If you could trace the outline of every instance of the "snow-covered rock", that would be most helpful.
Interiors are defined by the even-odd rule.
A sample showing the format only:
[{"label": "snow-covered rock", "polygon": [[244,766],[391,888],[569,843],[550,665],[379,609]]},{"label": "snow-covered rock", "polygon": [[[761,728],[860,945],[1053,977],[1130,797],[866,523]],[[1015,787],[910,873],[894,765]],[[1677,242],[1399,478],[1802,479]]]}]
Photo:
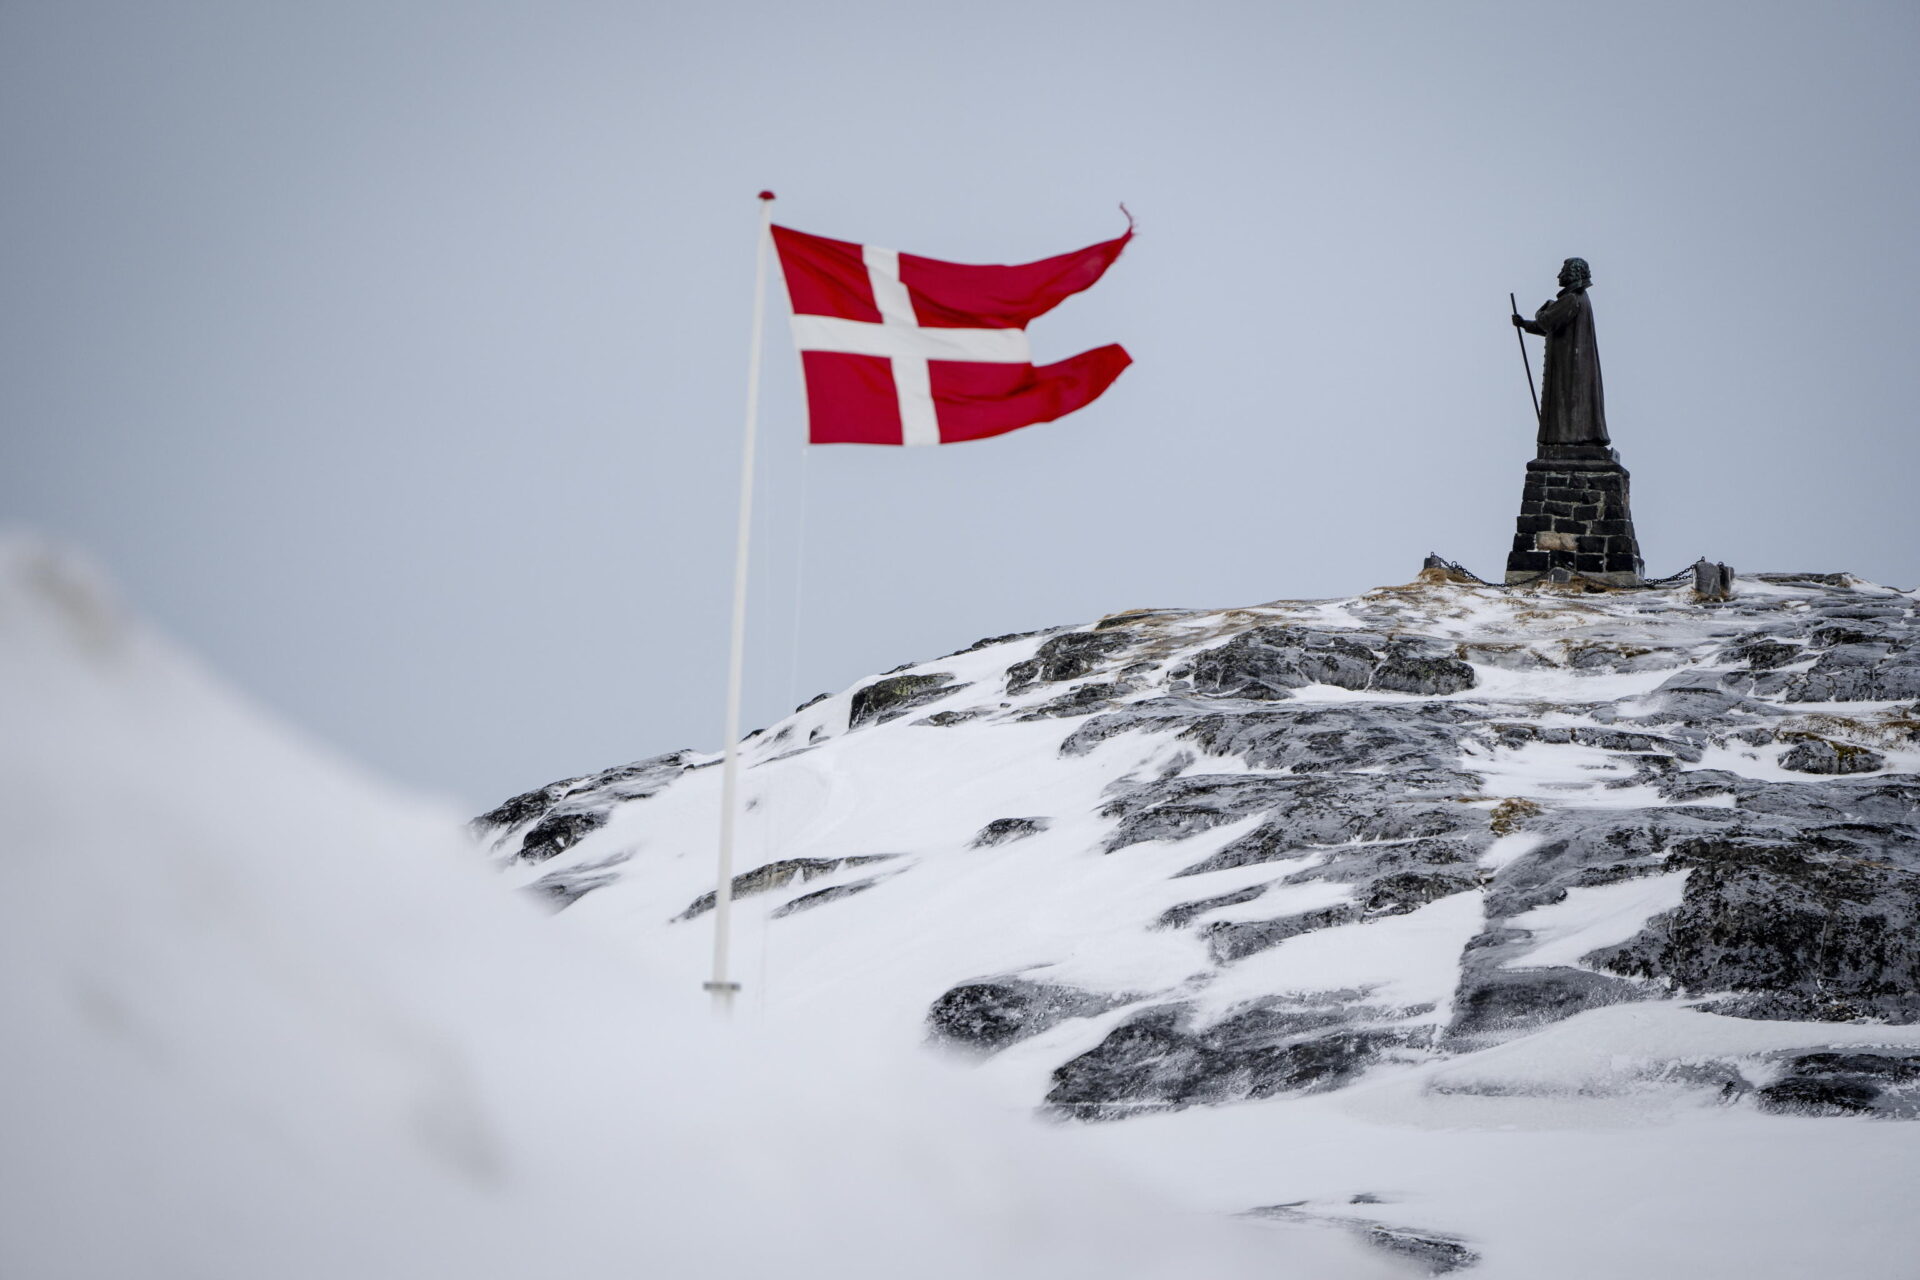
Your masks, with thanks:
[{"label": "snow-covered rock", "polygon": [[[1675,1108],[1705,1108],[1731,1144],[1827,1115],[1914,1116],[1920,1096],[1920,601],[1844,574],[1743,577],[1731,603],[1700,603],[1686,589],[1573,593],[1426,581],[1336,601],[1286,601],[1235,610],[1135,610],[1080,627],[992,639],[816,700],[746,741],[737,959],[751,1016],[820,1028],[873,1050],[926,1040],[953,1047],[1019,1104],[1068,1120],[1127,1120],[1077,1131],[1165,1174],[1186,1134],[1245,1175],[1258,1142],[1358,1114],[1407,1125],[1669,1124]],[[682,752],[516,796],[474,824],[508,875],[565,908],[558,926],[615,941],[692,989],[708,956],[717,757]],[[1458,1198],[1486,1180],[1457,1172],[1447,1188],[1425,1187],[1434,1219],[1451,1194],[1453,1222],[1337,1207],[1297,1179],[1298,1205],[1266,1197],[1271,1175],[1219,1179],[1219,1208],[1344,1224],[1364,1237],[1433,1228],[1428,1250],[1371,1242],[1439,1268],[1483,1258],[1487,1274],[1615,1275],[1558,1242]],[[1743,1222],[1768,1196],[1735,1177],[1740,1199],[1701,1205],[1751,1265],[1706,1274],[1784,1276],[1820,1261]],[[1598,1184],[1621,1170],[1603,1161],[1570,1177],[1587,1229],[1621,1194]],[[1894,1124],[1876,1124],[1866,1161],[1920,1176],[1915,1156],[1886,1165]],[[1366,1196],[1413,1175],[1384,1166],[1334,1191]],[[1860,1275],[1891,1275],[1880,1240],[1860,1240],[1852,1257]],[[1855,1214],[1787,1174],[1803,1213]],[[1237,1143],[1204,1115],[1238,1116]],[[1877,1226],[1916,1244],[1891,1209]]]}]

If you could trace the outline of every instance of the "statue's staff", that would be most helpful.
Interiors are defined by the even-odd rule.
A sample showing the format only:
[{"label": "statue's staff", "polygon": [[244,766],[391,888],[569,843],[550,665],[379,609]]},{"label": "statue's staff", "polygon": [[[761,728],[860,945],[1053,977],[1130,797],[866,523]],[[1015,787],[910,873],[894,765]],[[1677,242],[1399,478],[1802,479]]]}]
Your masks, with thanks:
[{"label": "statue's staff", "polygon": [[[1530,393],[1535,410],[1537,424],[1541,416],[1540,404],[1531,371],[1530,360],[1525,346],[1523,332],[1516,323],[1515,329],[1516,339],[1520,345]],[[1516,322],[1520,319],[1514,294],[1510,292],[1510,307]]]}]

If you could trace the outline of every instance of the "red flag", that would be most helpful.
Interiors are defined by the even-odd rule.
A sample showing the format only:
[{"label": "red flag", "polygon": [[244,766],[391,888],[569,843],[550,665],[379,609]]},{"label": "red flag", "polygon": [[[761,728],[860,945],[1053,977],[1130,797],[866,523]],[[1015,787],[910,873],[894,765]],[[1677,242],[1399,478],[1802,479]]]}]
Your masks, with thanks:
[{"label": "red flag", "polygon": [[807,387],[810,443],[939,444],[984,438],[1059,418],[1094,401],[1132,361],[1120,345],[1104,346],[1049,366],[1033,366],[1025,325],[1096,282],[1126,246],[1133,233],[1062,256],[1017,266],[957,264],[816,236],[777,226],[771,229],[786,280]]}]

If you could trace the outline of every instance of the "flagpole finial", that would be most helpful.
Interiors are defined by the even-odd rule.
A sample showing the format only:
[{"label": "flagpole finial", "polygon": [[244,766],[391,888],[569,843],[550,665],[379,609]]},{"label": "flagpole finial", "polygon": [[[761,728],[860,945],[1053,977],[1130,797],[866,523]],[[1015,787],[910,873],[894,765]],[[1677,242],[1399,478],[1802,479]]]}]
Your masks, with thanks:
[{"label": "flagpole finial", "polygon": [[770,190],[763,190],[758,193],[758,198],[763,201],[771,201],[776,198],[775,193]]}]

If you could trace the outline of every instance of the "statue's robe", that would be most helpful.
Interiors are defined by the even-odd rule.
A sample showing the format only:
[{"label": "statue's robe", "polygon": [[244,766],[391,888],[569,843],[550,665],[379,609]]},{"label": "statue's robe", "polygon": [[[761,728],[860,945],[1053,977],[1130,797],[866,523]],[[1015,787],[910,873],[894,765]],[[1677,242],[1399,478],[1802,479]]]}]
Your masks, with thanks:
[{"label": "statue's robe", "polygon": [[1563,289],[1557,297],[1540,308],[1533,321],[1521,320],[1522,329],[1546,337],[1544,381],[1538,439],[1544,453],[1549,445],[1609,445],[1605,419],[1603,389],[1591,305],[1585,290]]}]

